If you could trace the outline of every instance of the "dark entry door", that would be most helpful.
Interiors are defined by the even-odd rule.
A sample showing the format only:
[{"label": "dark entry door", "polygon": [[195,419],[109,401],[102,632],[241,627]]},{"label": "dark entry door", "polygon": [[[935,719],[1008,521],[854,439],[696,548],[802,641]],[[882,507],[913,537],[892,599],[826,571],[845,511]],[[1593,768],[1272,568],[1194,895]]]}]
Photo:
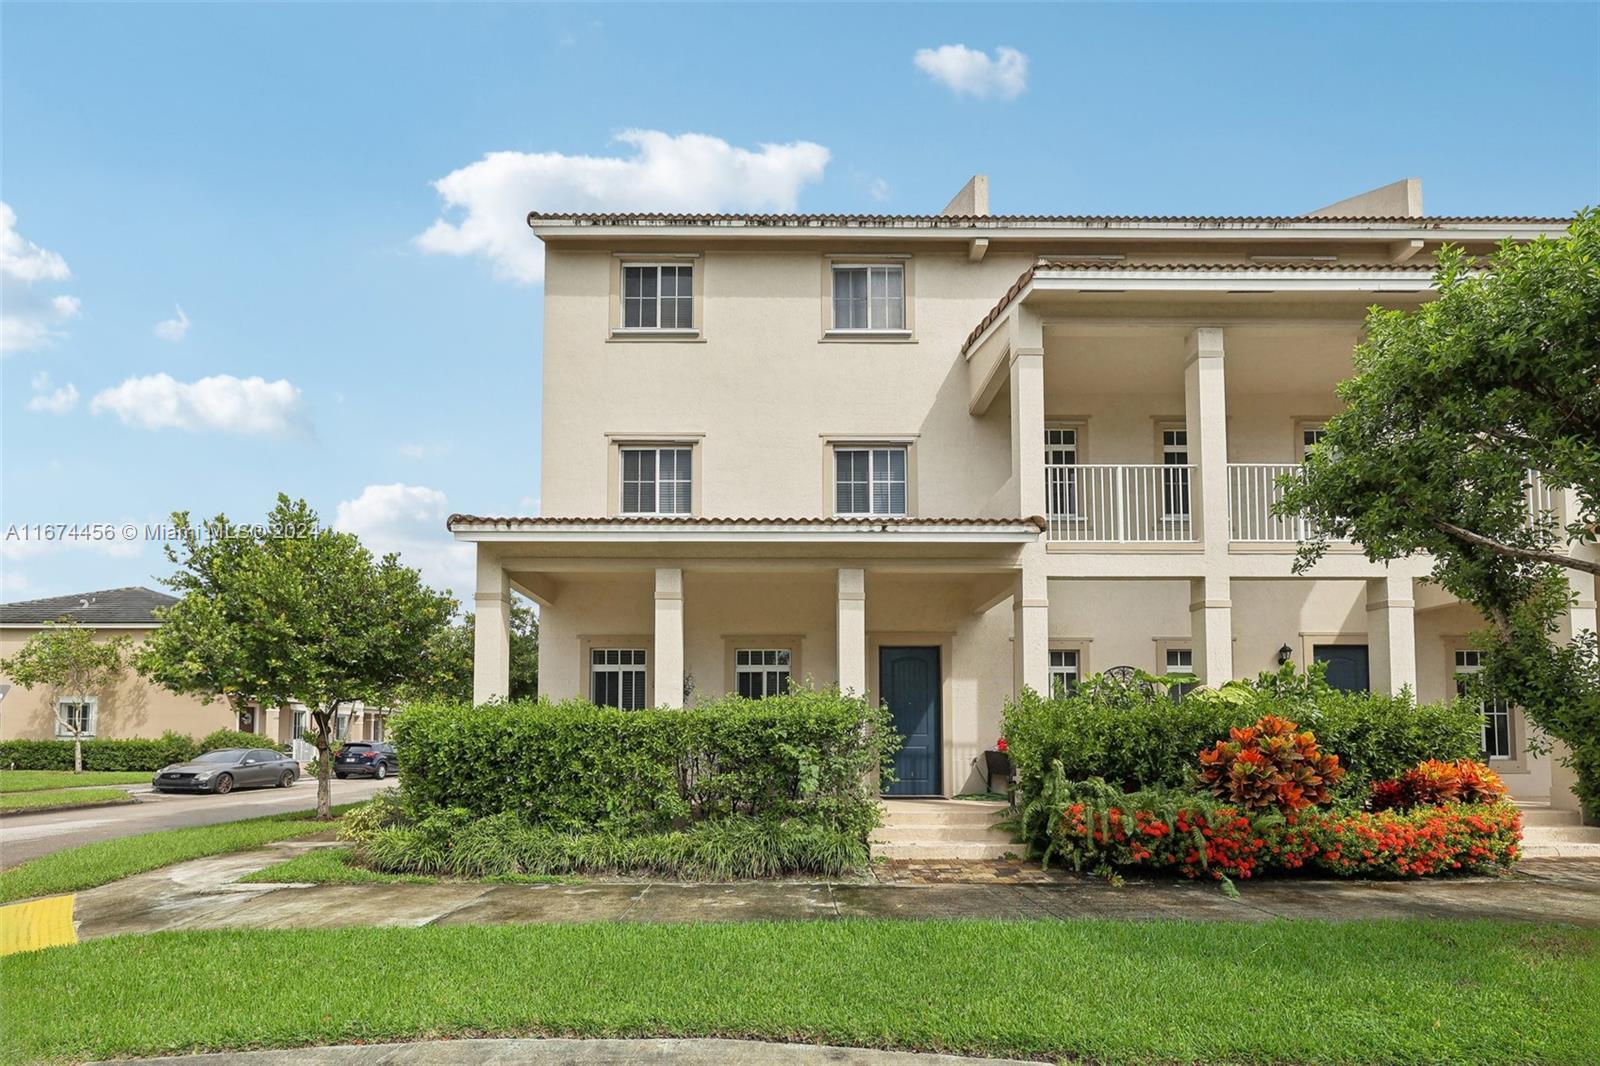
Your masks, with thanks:
[{"label": "dark entry door", "polygon": [[1327,663],[1327,681],[1332,687],[1351,692],[1370,692],[1370,681],[1368,647],[1364,645],[1316,645],[1313,649],[1314,661]]},{"label": "dark entry door", "polygon": [[882,647],[880,651],[880,696],[889,708],[895,729],[905,739],[896,759],[896,781],[886,790],[889,795],[941,795],[940,746],[941,693],[939,651],[938,647]]}]

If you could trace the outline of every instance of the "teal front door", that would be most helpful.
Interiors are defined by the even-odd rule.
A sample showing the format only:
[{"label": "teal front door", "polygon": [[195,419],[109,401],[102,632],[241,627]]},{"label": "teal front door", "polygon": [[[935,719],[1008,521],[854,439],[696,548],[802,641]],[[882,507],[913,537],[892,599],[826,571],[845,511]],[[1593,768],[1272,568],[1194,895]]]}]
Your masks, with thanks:
[{"label": "teal front door", "polygon": [[941,765],[941,681],[939,647],[882,647],[880,651],[879,673],[881,698],[888,707],[896,730],[904,740],[895,762],[896,780],[885,790],[888,795],[933,796],[942,794]]}]

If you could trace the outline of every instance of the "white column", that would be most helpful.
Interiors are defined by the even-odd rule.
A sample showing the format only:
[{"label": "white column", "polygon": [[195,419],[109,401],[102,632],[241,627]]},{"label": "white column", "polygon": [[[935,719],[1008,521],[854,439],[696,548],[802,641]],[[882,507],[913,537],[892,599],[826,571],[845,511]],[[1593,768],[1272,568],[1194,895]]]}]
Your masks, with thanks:
[{"label": "white column", "polygon": [[1046,515],[1046,483],[1044,441],[1045,419],[1044,396],[1044,355],[1042,329],[1037,315],[1022,307],[1014,312],[1009,379],[1011,413],[1013,478],[1018,497],[1018,517],[1026,518]]},{"label": "white column", "polygon": [[837,661],[838,683],[841,692],[865,695],[867,691],[865,599],[864,570],[859,568],[843,568],[837,571]]},{"label": "white column", "polygon": [[509,634],[510,590],[508,577],[498,561],[487,554],[487,546],[479,544],[477,561],[477,582],[475,596],[473,700],[476,705],[509,696]]},{"label": "white column", "polygon": [[[1600,580],[1592,573],[1568,569],[1567,574],[1574,601],[1569,609],[1570,634],[1574,636],[1585,631],[1600,633],[1600,624],[1597,620],[1597,594],[1600,590]],[[1584,541],[1572,545],[1570,551],[1575,558],[1591,561],[1600,560],[1600,544],[1593,541]],[[1578,514],[1578,506],[1575,490],[1565,490],[1565,514]]]},{"label": "white column", "polygon": [[1227,463],[1228,459],[1223,334],[1221,328],[1195,328],[1188,337],[1185,376],[1186,428],[1190,459],[1198,466],[1191,485],[1191,509],[1198,526],[1197,535],[1205,542],[1207,555],[1226,555],[1229,536]]},{"label": "white column", "polygon": [[264,707],[257,708],[257,730],[273,744],[279,743],[279,713],[276,707]]},{"label": "white column", "polygon": [[1215,688],[1233,678],[1230,583],[1226,576],[1190,580],[1191,594],[1190,613],[1194,671],[1206,685]]},{"label": "white column", "polygon": [[1397,695],[1406,687],[1415,694],[1417,686],[1415,631],[1415,607],[1413,599],[1413,583],[1411,577],[1391,574],[1366,581],[1366,604],[1371,684],[1375,692]]},{"label": "white column", "polygon": [[1049,592],[1042,559],[1029,559],[1030,552],[1024,551],[1024,568],[1018,575],[1014,597],[1013,674],[1013,693],[1018,696],[1025,686],[1042,695],[1049,695]]},{"label": "white column", "polygon": [[656,568],[655,573],[654,612],[654,666],[655,705],[682,709],[684,702],[684,642],[682,570],[677,568]]}]

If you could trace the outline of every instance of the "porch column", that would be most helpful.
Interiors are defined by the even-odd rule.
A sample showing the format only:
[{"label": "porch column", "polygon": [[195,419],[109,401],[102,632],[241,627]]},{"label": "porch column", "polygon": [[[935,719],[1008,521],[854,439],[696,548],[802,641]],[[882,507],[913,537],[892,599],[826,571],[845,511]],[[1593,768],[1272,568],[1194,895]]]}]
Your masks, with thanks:
[{"label": "porch column", "polygon": [[1191,480],[1191,512],[1197,524],[1196,537],[1206,545],[1207,554],[1226,555],[1229,538],[1228,462],[1223,329],[1211,327],[1195,328],[1188,336],[1185,369],[1186,428],[1190,459],[1198,466]]},{"label": "porch column", "polygon": [[840,568],[837,573],[837,661],[838,683],[841,692],[865,695],[867,690],[865,603],[864,570],[859,568]]},{"label": "porch column", "polygon": [[[1574,601],[1569,609],[1570,636],[1575,636],[1584,631],[1600,633],[1600,624],[1597,620],[1597,594],[1600,590],[1600,579],[1590,573],[1568,569],[1567,574]],[[1600,543],[1588,540],[1572,544],[1569,550],[1574,557],[1590,561],[1600,560]],[[1579,513],[1576,491],[1569,489],[1564,491],[1565,501],[1565,516]]]},{"label": "porch column", "polygon": [[1371,682],[1374,692],[1397,695],[1407,687],[1415,694],[1417,685],[1413,583],[1411,577],[1392,574],[1366,581],[1366,604]]},{"label": "porch column", "polygon": [[1209,577],[1191,580],[1191,639],[1195,672],[1205,684],[1214,688],[1233,678],[1231,615],[1231,584],[1227,576]]},{"label": "porch column", "polygon": [[677,568],[656,568],[655,575],[654,608],[655,702],[657,706],[682,709],[684,702],[684,643],[682,570]]},{"label": "porch column", "polygon": [[1013,695],[1020,695],[1024,687],[1032,688],[1037,694],[1050,695],[1049,672],[1049,604],[1048,581],[1041,561],[1039,565],[1025,566],[1018,576],[1014,596],[1013,671]]},{"label": "porch column", "polygon": [[499,561],[486,553],[486,545],[478,546],[476,591],[475,596],[473,701],[476,705],[509,696],[509,632],[510,592],[509,579]]},{"label": "porch column", "polygon": [[1037,314],[1020,307],[1014,313],[1009,377],[1012,439],[1012,467],[1019,508],[1018,517],[1044,516],[1046,512],[1044,373],[1044,354],[1042,330]]},{"label": "porch column", "polygon": [[259,707],[257,711],[257,726],[260,733],[275,745],[279,742],[279,713],[276,707]]}]

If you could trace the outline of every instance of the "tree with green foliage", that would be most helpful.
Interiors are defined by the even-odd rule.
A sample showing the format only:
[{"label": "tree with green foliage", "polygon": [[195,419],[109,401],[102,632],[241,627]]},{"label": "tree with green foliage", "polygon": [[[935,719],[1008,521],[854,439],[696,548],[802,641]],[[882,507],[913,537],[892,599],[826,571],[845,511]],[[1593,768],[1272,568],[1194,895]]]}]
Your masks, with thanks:
[{"label": "tree with green foliage", "polygon": [[[1302,546],[1298,565],[1303,571],[1322,555],[1332,538],[1351,538],[1376,562],[1426,552],[1434,558],[1433,580],[1483,614],[1493,628],[1478,637],[1490,659],[1482,683],[1522,706],[1533,723],[1570,746],[1582,797],[1591,810],[1600,810],[1600,686],[1596,682],[1593,635],[1577,634],[1569,647],[1554,639],[1571,597],[1567,574],[1600,575],[1600,561],[1591,547],[1600,528],[1600,222],[1600,211],[1581,210],[1563,238],[1503,243],[1493,256],[1480,262],[1449,245],[1439,251],[1435,298],[1414,311],[1370,309],[1365,339],[1355,350],[1355,375],[1337,390],[1347,409],[1329,420],[1326,435],[1296,478],[1286,478],[1278,514],[1307,516],[1317,535]],[[1576,502],[1563,515],[1562,497]]]},{"label": "tree with green foliage", "polygon": [[123,635],[103,641],[96,640],[96,631],[64,617],[30,637],[14,655],[0,660],[0,668],[17,684],[31,692],[35,686],[43,687],[57,723],[73,736],[75,773],[82,773],[82,740],[86,724],[82,718],[63,711],[64,706],[80,706],[90,701],[100,702],[109,698],[125,676],[130,658],[131,640]]},{"label": "tree with green foliage", "polygon": [[164,582],[182,598],[162,612],[163,624],[140,650],[136,666],[149,678],[175,692],[275,707],[298,701],[309,708],[318,756],[317,818],[330,818],[332,744],[338,707],[358,701],[381,705],[426,680],[431,665],[423,651],[447,625],[457,606],[450,597],[425,586],[416,570],[402,566],[393,553],[376,560],[354,535],[325,528],[308,504],[281,495],[263,525],[235,526],[223,515],[196,527],[185,512],[172,515],[177,537],[166,553],[179,570]]},{"label": "tree with green foliage", "polygon": [[[471,703],[473,691],[473,667],[475,640],[475,616],[467,612],[451,625],[440,631],[430,643],[426,652],[431,666],[426,684],[401,694],[406,703],[438,698]],[[539,621],[531,606],[514,601],[510,609],[510,644],[509,701],[536,700],[538,693]]]}]

